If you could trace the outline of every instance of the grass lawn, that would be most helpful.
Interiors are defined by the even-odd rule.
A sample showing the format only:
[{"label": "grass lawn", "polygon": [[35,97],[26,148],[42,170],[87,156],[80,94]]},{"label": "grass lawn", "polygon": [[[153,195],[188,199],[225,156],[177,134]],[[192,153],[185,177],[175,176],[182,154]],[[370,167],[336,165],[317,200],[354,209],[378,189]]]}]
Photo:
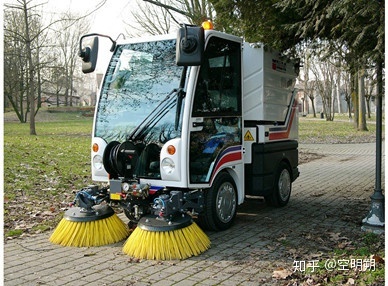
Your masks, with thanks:
[{"label": "grass lawn", "polygon": [[299,139],[300,143],[331,143],[335,144],[340,143],[357,143],[376,142],[376,130],[375,117],[367,121],[367,125],[368,131],[358,131],[355,129],[355,125],[352,119],[350,120],[346,115],[336,116],[334,121],[326,121],[325,119],[321,119],[309,117],[301,117],[299,120]]},{"label": "grass lawn", "polygon": [[74,198],[74,193],[82,187],[91,183],[90,158],[90,142],[92,127],[92,118],[77,118],[72,120],[45,122],[37,122],[36,127],[38,136],[29,136],[29,125],[15,122],[5,122],[4,127],[4,220],[5,236],[34,233],[54,227],[60,219],[61,210]]}]

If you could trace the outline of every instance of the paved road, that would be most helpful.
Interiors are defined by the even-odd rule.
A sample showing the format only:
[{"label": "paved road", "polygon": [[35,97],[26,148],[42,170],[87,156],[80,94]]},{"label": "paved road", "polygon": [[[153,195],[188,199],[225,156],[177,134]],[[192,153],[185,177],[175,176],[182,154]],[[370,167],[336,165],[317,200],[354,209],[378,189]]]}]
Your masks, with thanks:
[{"label": "paved road", "polygon": [[293,270],[293,263],[296,259],[305,260],[318,257],[322,251],[331,251],[329,241],[339,236],[348,236],[360,232],[360,222],[368,213],[370,201],[369,197],[374,190],[375,154],[375,144],[322,145],[316,144],[299,146],[302,151],[324,154],[323,158],[300,165],[301,175],[293,185],[293,195],[288,205],[280,209],[267,207],[261,199],[251,199],[240,205],[235,225],[227,231],[219,232],[207,232],[212,242],[211,249],[199,256],[180,261],[137,261],[122,253],[122,243],[95,248],[69,248],[53,245],[48,242],[49,233],[38,235],[32,237],[7,241],[4,247],[4,285],[155,285],[278,285],[284,282],[272,278],[274,271],[283,268]]}]

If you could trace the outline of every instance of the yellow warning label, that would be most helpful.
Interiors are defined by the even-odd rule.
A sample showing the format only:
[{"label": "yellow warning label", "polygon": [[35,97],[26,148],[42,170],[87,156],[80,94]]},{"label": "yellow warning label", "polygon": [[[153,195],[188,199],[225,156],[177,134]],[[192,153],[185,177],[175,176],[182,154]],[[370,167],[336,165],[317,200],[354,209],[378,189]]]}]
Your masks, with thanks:
[{"label": "yellow warning label", "polygon": [[113,200],[121,200],[121,198],[120,193],[111,193],[110,195],[110,199]]},{"label": "yellow warning label", "polygon": [[254,138],[249,130],[248,130],[244,136],[244,141],[255,141]]}]

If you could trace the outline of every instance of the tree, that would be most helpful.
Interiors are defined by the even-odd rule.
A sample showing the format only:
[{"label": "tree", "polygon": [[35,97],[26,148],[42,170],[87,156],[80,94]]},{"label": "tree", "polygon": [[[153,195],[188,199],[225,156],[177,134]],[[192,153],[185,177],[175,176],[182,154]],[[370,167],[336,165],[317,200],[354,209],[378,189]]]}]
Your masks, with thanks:
[{"label": "tree", "polygon": [[323,110],[327,121],[334,121],[334,99],[333,92],[335,85],[334,77],[335,73],[335,68],[329,61],[323,61],[319,62],[318,59],[314,65],[313,64],[311,70],[315,77],[315,85],[319,94],[322,98]]},{"label": "tree", "polygon": [[310,100],[313,111],[313,116],[315,119],[316,115],[315,98],[316,82],[313,80],[309,80],[304,83],[304,91],[307,96]]},{"label": "tree", "polygon": [[366,115],[365,94],[365,70],[359,70],[358,73],[358,85],[359,83],[358,90],[358,107],[359,105],[358,116],[359,120],[358,121],[358,130],[363,131],[368,131],[366,124],[366,118],[365,113]]},{"label": "tree", "polygon": [[342,87],[341,89],[340,87],[341,92],[344,94],[344,98],[347,104],[348,114],[349,119],[353,118],[352,117],[352,109],[351,82],[351,76],[349,73],[342,69],[340,77],[341,77]]},{"label": "tree", "polygon": [[[75,27],[75,23],[79,22],[87,16],[75,17],[71,15],[66,15],[59,19],[54,20],[46,19],[49,23],[44,26],[41,8],[44,3],[34,4],[34,0],[17,0],[9,4],[5,4],[4,39],[4,96],[15,111],[21,123],[30,122],[30,135],[36,135],[35,116],[41,106],[42,87],[46,81],[53,80],[63,86],[67,92],[66,100],[71,102],[76,64],[80,64],[77,60],[78,48],[78,39],[88,28],[84,21],[79,27]],[[54,37],[52,33],[54,25],[60,25],[59,32]],[[62,65],[64,69],[54,65],[59,62],[58,59],[64,59],[65,64]],[[64,56],[56,53],[56,47],[61,44],[61,52]],[[54,74],[50,77],[48,70],[52,70]],[[57,94],[61,88],[57,85]]]},{"label": "tree", "polygon": [[19,26],[23,15],[18,11],[12,11],[6,10],[4,20],[4,90],[5,102],[8,102],[13,107],[20,122],[27,122],[26,91],[25,77],[27,76],[26,72],[28,68],[24,55],[24,45],[21,38],[14,34],[13,31],[18,30],[22,30]]},{"label": "tree", "polygon": [[[171,28],[179,24],[177,17],[174,13],[160,6],[155,5],[144,1],[137,1],[139,9],[130,12],[134,20],[130,22],[124,23],[129,27],[125,30],[127,34],[133,36],[140,36],[145,33],[150,35],[167,34],[171,32]],[[131,22],[136,22],[137,24],[131,24]]]},{"label": "tree", "polygon": [[303,99],[303,105],[305,105],[305,102],[309,97],[313,111],[313,115],[314,119],[316,117],[315,100],[315,92],[316,86],[315,81],[310,79],[310,76],[312,56],[310,52],[305,52],[303,62],[304,62],[303,67],[303,74],[304,78],[299,77],[299,79],[302,83],[304,96]]},{"label": "tree", "polygon": [[280,1],[278,0],[246,1],[220,0],[210,0],[215,9],[216,13],[215,25],[217,29],[243,37],[249,42],[261,42],[272,48],[282,51],[293,49],[296,51],[297,45],[307,39],[299,36],[292,30],[284,28],[286,24],[301,20],[301,18],[293,8],[281,7],[276,4]]},{"label": "tree", "polygon": [[27,98],[29,103],[30,111],[30,135],[36,135],[35,122],[35,83],[34,79],[35,75],[35,66],[33,60],[33,50],[32,41],[38,37],[40,33],[33,35],[30,34],[30,29],[31,25],[30,18],[29,20],[32,7],[28,7],[28,4],[26,0],[21,0],[21,8],[23,13],[24,29],[24,38],[26,51],[26,55],[28,64],[28,79]]},{"label": "tree", "polygon": [[[54,92],[55,96],[55,102],[57,107],[61,106],[60,105],[60,95],[63,91],[65,88],[67,80],[66,81],[65,72],[63,66],[59,65],[54,65],[50,70],[49,78],[47,82],[52,88]],[[53,61],[55,62],[56,58]]]},{"label": "tree", "polygon": [[[363,87],[365,78],[364,75],[365,71],[368,67],[368,63],[372,62],[375,67],[384,61],[384,1],[353,1],[349,0],[339,1],[305,1],[302,3],[297,1],[285,0],[279,2],[279,6],[289,9],[295,9],[304,20],[300,21],[288,26],[291,30],[293,29],[297,36],[304,38],[321,39],[325,39],[329,40],[333,47],[338,43],[347,47],[348,56],[346,57],[350,73],[357,77],[358,81],[356,87]],[[355,118],[359,130],[366,130],[364,90],[358,89],[357,111],[359,111]]]},{"label": "tree", "polygon": [[376,72],[375,70],[368,70],[366,71],[365,88],[365,94],[366,104],[367,114],[368,118],[371,118],[371,110],[370,103],[374,97],[373,98],[374,92],[377,90],[376,83],[377,85]]},{"label": "tree", "polygon": [[65,13],[61,18],[59,22],[54,26],[55,41],[54,45],[56,45],[58,50],[58,58],[55,60],[56,66],[53,72],[57,72],[58,68],[64,72],[59,79],[59,83],[63,86],[65,97],[65,105],[68,106],[68,105],[72,106],[73,102],[74,84],[76,68],[80,63],[78,56],[79,42],[80,37],[89,30],[90,26],[86,21],[85,18],[69,13]]},{"label": "tree", "polygon": [[[39,55],[39,37],[43,36],[45,31],[42,27],[39,16],[35,13],[35,9],[42,4],[34,5],[31,4],[32,0],[17,0],[17,4],[13,5],[7,4],[5,13],[13,17],[10,22],[6,22],[5,31],[6,38],[11,40],[14,45],[7,46],[7,54],[4,55],[8,57],[5,61],[7,71],[13,70],[13,73],[5,75],[7,83],[14,81],[8,77],[14,75],[18,75],[19,81],[17,85],[20,88],[17,92],[20,101],[27,100],[27,106],[24,110],[23,102],[18,104],[13,104],[13,108],[19,108],[17,113],[21,122],[26,122],[26,118],[22,115],[29,113],[30,129],[30,135],[36,135],[35,120],[35,115],[37,111],[36,107],[37,81],[39,78],[40,60]],[[12,55],[16,55],[22,52],[19,58],[19,62],[15,66],[12,61]],[[11,100],[13,98],[12,89],[8,84],[9,89],[7,97]],[[12,48],[20,48],[20,50],[12,50]],[[20,62],[22,58],[26,63]],[[19,67],[22,70],[16,71]]]},{"label": "tree", "polygon": [[[210,0],[217,12],[217,23],[226,23],[222,27],[227,31],[231,27],[239,27],[236,31],[241,35],[245,35],[249,41],[260,41],[272,47],[295,54],[298,45],[308,42],[327,41],[332,47],[325,52],[331,53],[336,50],[338,45],[345,47],[347,51],[346,62],[351,74],[356,75],[359,71],[370,67],[366,64],[371,62],[375,66],[382,66],[384,62],[384,39],[385,35],[384,28],[384,1],[376,0],[363,0],[359,1],[345,0],[341,1],[329,0],[308,0],[304,1],[284,0],[246,1],[218,0]],[[383,78],[381,74],[378,78]]]},{"label": "tree", "polygon": [[133,18],[138,25],[127,24],[131,30],[127,30],[128,34],[138,36],[145,33],[154,35],[170,33],[172,28],[177,28],[181,23],[185,23],[199,25],[205,20],[211,20],[214,16],[214,7],[208,1],[202,0],[193,1],[181,0],[144,0],[139,4],[140,10],[131,12]]}]

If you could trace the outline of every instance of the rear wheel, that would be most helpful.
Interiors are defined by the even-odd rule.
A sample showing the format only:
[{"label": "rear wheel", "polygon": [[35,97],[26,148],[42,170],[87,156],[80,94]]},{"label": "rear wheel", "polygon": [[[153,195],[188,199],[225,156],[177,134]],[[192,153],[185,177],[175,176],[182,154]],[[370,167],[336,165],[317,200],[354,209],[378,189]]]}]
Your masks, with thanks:
[{"label": "rear wheel", "polygon": [[288,204],[289,199],[290,199],[292,184],[291,174],[290,170],[288,166],[285,162],[280,162],[279,166],[275,175],[274,189],[272,194],[265,197],[267,203],[276,207],[282,207]]},{"label": "rear wheel", "polygon": [[233,178],[227,173],[220,173],[215,180],[212,187],[205,192],[205,203],[204,212],[199,217],[199,223],[203,228],[216,231],[228,229],[233,223],[236,216],[237,206],[237,193]]}]

